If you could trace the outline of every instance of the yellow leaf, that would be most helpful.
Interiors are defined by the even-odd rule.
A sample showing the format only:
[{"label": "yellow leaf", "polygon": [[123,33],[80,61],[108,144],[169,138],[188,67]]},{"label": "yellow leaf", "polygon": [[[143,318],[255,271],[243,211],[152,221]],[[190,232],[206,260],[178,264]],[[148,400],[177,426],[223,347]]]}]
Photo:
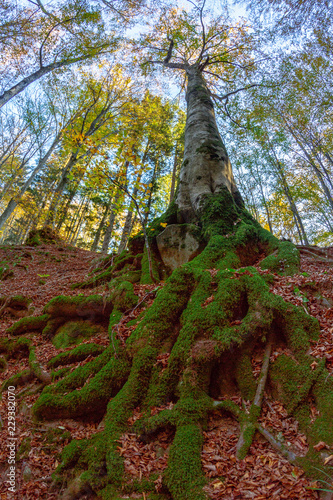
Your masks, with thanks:
[{"label": "yellow leaf", "polygon": [[161,223],[159,224],[163,227],[166,227],[167,225],[167,223]]},{"label": "yellow leaf", "polygon": [[331,455],[324,460],[324,465],[325,465],[331,461],[332,459],[333,461],[333,455]]},{"label": "yellow leaf", "polygon": [[213,483],[213,487],[214,489],[218,489],[222,487],[223,487],[223,483],[220,481]]}]

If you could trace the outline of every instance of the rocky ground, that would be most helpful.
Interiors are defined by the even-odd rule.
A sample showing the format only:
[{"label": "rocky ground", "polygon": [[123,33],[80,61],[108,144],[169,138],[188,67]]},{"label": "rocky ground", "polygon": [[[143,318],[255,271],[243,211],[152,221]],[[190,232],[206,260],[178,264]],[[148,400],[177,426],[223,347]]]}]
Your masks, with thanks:
[{"label": "rocky ground", "polygon": [[[211,415],[209,425],[204,434],[204,445],[202,451],[202,465],[207,478],[206,491],[211,499],[314,499],[319,498],[318,487],[332,489],[331,485],[319,485],[306,478],[302,470],[293,466],[276,452],[264,439],[258,436],[245,459],[238,462],[235,456],[235,449],[239,433],[238,424],[232,418],[220,420],[217,413]],[[0,473],[0,500],[11,498],[16,500],[57,499],[59,494],[52,484],[51,475],[57,466],[61,450],[71,439],[86,438],[102,429],[103,422],[80,422],[72,420],[59,420],[51,422],[34,422],[29,409],[37,399],[41,387],[40,383],[33,382],[29,393],[24,395],[25,386],[14,387],[17,404],[15,435],[16,441],[16,492],[7,497],[8,449],[7,390],[3,395],[1,404]],[[27,311],[8,302],[8,298],[21,295],[32,300],[26,307],[29,314],[36,316],[41,314],[44,305],[52,298],[59,295],[89,295],[96,293],[107,296],[108,292],[106,284],[93,289],[72,289],[71,285],[85,280],[97,254],[80,249],[47,244],[34,247],[0,247],[0,267],[2,274],[0,285],[0,337],[7,337],[6,329]],[[301,307],[319,320],[321,327],[321,338],[313,344],[311,354],[318,360],[325,357],[328,370],[333,376],[333,268],[330,259],[320,259],[303,251],[300,273],[291,277],[275,276],[270,288],[272,292]],[[148,477],[152,472],[156,473],[156,493],[161,489],[161,475],[166,467],[169,447],[173,437],[167,430],[160,433],[154,443],[146,443],[133,434],[124,434],[119,442],[119,451],[124,458],[126,471],[134,478]],[[299,433],[297,421],[290,417],[282,405],[266,396],[260,423],[284,440],[297,455],[306,454],[307,444],[305,436]],[[117,328],[117,334],[124,343],[134,327],[126,325],[151,304],[153,300],[149,294],[157,285],[135,285],[135,292],[141,299],[141,305],[122,319]],[[32,336],[38,361],[44,369],[48,371],[48,361],[61,351],[39,333]],[[19,357],[4,364],[0,376],[0,383],[28,367],[28,358]],[[84,342],[104,345],[109,344],[106,324],[97,335]],[[318,449],[326,454],[326,464],[333,464],[333,450],[327,447],[325,443],[318,443]],[[260,352],[252,361],[255,376],[259,375],[262,356]],[[130,496],[124,494],[123,498],[150,499],[149,492]],[[161,355],[157,361],[163,365],[167,363],[166,355]],[[141,415],[138,408],[132,418],[133,423]],[[233,398],[237,404],[245,406],[249,403]],[[152,414],[159,412],[163,408],[151,408]],[[317,416],[314,404],[313,419]],[[278,356],[280,352],[273,352],[272,356]],[[95,497],[87,493],[86,499]],[[313,370],[318,362],[314,361]]]}]

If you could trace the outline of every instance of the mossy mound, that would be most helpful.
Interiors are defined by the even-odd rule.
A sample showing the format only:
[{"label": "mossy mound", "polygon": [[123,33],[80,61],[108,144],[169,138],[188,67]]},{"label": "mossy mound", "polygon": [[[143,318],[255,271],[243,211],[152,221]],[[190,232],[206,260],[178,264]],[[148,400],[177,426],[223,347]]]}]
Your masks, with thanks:
[{"label": "mossy mound", "polygon": [[50,227],[45,227],[40,229],[32,229],[28,234],[25,244],[29,246],[38,246],[42,244],[52,244],[59,245],[64,243],[63,241],[54,229]]},{"label": "mossy mound", "polygon": [[101,326],[95,324],[90,321],[78,320],[80,321],[71,321],[67,322],[59,328],[53,338],[52,343],[59,349],[68,347],[72,345],[76,345],[80,343],[84,340],[96,335],[102,332]]},{"label": "mossy mound", "polygon": [[138,302],[138,296],[134,294],[134,287],[132,283],[128,281],[124,281],[121,279],[113,279],[109,284],[111,296],[112,303],[114,304],[114,308],[122,312],[129,310],[136,306]]}]

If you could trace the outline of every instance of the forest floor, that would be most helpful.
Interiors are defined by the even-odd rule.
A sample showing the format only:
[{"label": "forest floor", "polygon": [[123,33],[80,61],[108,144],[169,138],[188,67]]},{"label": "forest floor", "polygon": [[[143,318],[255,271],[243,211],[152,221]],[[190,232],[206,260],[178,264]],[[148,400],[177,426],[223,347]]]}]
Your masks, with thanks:
[{"label": "forest floor", "polygon": [[[306,478],[302,470],[292,465],[280,455],[260,436],[255,440],[246,458],[240,461],[236,459],[235,452],[240,426],[231,418],[221,420],[217,412],[211,415],[208,427],[204,433],[204,443],[202,451],[202,464],[207,480],[206,492],[211,499],[318,499],[320,494],[316,490],[317,484]],[[8,429],[6,415],[7,410],[3,400],[0,414],[3,425],[0,440],[0,499],[29,500],[41,499],[56,500],[59,492],[52,490],[51,476],[59,462],[59,454],[70,439],[87,438],[102,429],[103,423],[83,422],[65,419],[49,422],[34,422],[31,416],[30,409],[38,397],[38,393],[22,398],[17,398],[19,408],[16,417],[17,456],[16,471],[16,493],[7,498],[6,475],[8,471]],[[71,284],[84,281],[91,267],[92,260],[99,254],[75,248],[44,245],[36,247],[0,247],[0,267],[5,261],[13,274],[0,284],[0,297],[23,295],[32,299],[33,315],[40,315],[44,305],[57,295],[75,295],[108,294],[107,285],[101,285],[93,289],[71,289]],[[312,344],[312,355],[318,359],[326,357],[326,367],[333,375],[333,264],[303,255],[300,273],[291,277],[274,276],[271,291],[305,310],[319,320],[321,329],[320,339]],[[156,491],[160,491],[162,474],[167,464],[168,452],[172,436],[166,432],[161,432],[153,443],[142,443],[135,434],[124,434],[119,443],[119,452],[124,457],[126,472],[134,478],[148,477],[153,472],[157,473]],[[307,439],[298,430],[298,424],[279,402],[265,397],[262,409],[261,425],[272,430],[286,442],[297,455],[304,455],[307,450]],[[150,306],[153,299],[145,296],[157,285],[135,285],[135,292],[142,299],[147,298],[135,312],[122,319],[118,329],[118,334],[124,343],[134,327],[127,327],[126,323]],[[33,339],[39,363],[47,370],[47,362],[60,351],[40,334],[34,334]],[[9,361],[5,370],[0,375],[0,384],[14,374],[28,367],[28,360],[24,357]],[[0,336],[7,336],[6,331],[17,319],[7,312],[0,313]],[[110,344],[106,325],[100,334],[86,341],[106,345]],[[50,429],[68,430],[63,440],[49,440]],[[317,448],[327,451],[326,463],[333,462],[333,449],[329,449],[325,443],[319,443]],[[259,376],[262,355],[258,352],[258,357],[252,360],[254,375]],[[122,497],[149,500],[149,492]],[[167,354],[157,359],[162,365],[167,363]],[[141,416],[138,408],[131,418],[133,422]],[[152,415],[162,408],[151,408]],[[317,411],[313,405],[313,420],[317,415]],[[281,352],[272,352],[274,358]],[[17,396],[22,388],[16,387]],[[317,363],[314,359],[313,370]],[[235,398],[235,403],[242,403]]]}]

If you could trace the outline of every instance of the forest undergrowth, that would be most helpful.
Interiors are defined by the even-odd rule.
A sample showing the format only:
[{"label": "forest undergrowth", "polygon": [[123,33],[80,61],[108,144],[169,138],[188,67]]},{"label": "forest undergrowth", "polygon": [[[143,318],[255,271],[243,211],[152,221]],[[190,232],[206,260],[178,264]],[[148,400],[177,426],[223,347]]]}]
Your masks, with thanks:
[{"label": "forest undergrowth", "polygon": [[[75,439],[88,439],[104,430],[104,420],[88,418],[59,418],[49,421],[38,421],[32,417],[31,408],[36,402],[44,385],[43,376],[56,380],[56,366],[69,373],[88,363],[109,345],[108,322],[101,317],[97,328],[89,337],[81,339],[80,346],[95,344],[92,354],[57,363],[50,361],[61,353],[70,353],[73,347],[72,340],[76,338],[75,329],[61,337],[57,347],[44,334],[34,333],[29,336],[34,348],[34,361],[43,375],[36,378],[31,375],[31,358],[24,349],[18,349],[15,355],[2,362],[0,378],[1,384],[26,369],[26,379],[22,378],[15,383],[18,408],[16,417],[17,455],[17,491],[12,498],[31,500],[36,498],[54,500],[59,496],[59,484],[54,484],[51,476],[61,461],[60,454],[65,446]],[[210,499],[232,499],[245,498],[312,499],[319,498],[318,488],[325,488],[322,483],[309,479],[301,468],[292,464],[272,447],[264,437],[257,433],[247,455],[240,460],[235,456],[239,434],[239,424],[231,415],[222,417],[219,410],[211,413],[203,433],[201,464],[207,484],[203,488]],[[0,315],[1,341],[12,336],[7,331],[24,314],[40,317],[46,304],[53,298],[62,295],[77,297],[99,295],[107,306],[109,290],[104,282],[93,288],[72,288],[73,284],[86,281],[98,254],[78,249],[51,244],[43,244],[39,246],[0,247],[0,261],[6,273],[1,282]],[[322,358],[326,357],[326,369],[333,376],[333,269],[329,259],[319,259],[305,251],[301,256],[300,272],[289,277],[263,270],[256,263],[255,268],[260,274],[274,276],[269,281],[270,291],[302,309],[320,321],[320,338],[311,342],[311,355],[315,358],[310,368],[315,371]],[[167,427],[155,433],[153,440],[133,432],[124,432],[119,439],[118,452],[124,460],[125,473],[132,483],[142,485],[135,491],[125,491],[120,498],[155,499],[163,492],[162,475],[166,468],[174,432]],[[271,432],[287,445],[290,451],[300,457],[305,456],[308,450],[307,438],[300,430],[297,420],[288,413],[287,407],[266,393],[263,399],[259,425]],[[135,328],[137,318],[154,303],[157,288],[163,288],[164,281],[153,284],[133,284],[133,292],[139,299],[119,317],[115,330],[115,341],[124,345]],[[0,498],[7,499],[7,489],[4,480],[6,474],[7,432],[6,407],[2,403],[1,418],[3,427],[0,444],[1,481]],[[257,381],[261,371],[264,347],[260,344],[251,356],[252,377]],[[322,454],[326,465],[333,467],[333,448],[319,441],[315,449]],[[150,417],[158,416],[162,410],[173,410],[174,402],[169,400],[164,405],[150,407]],[[270,362],[283,354],[290,355],[287,346],[279,346],[270,351]],[[230,399],[246,412],[250,410],[250,401],[235,395]],[[156,364],[164,371],[168,364],[169,354],[158,354]],[[130,426],[142,417],[142,410],[138,406],[128,420]],[[310,396],[309,401],[312,422],[319,416],[318,410]],[[86,492],[82,491],[80,498],[99,498],[88,488]],[[13,303],[1,297],[11,298],[21,296],[29,300]],[[150,486],[153,478],[155,492]],[[209,296],[203,307],[210,303]],[[235,319],[235,326],[242,321]]]}]

